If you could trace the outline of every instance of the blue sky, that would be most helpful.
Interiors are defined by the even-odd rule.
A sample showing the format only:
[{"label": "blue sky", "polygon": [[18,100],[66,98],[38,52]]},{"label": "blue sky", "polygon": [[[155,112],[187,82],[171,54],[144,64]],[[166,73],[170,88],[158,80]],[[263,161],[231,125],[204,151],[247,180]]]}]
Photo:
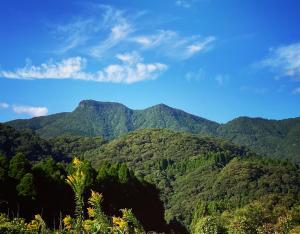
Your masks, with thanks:
[{"label": "blue sky", "polygon": [[184,110],[193,114],[223,123],[239,116],[262,117],[272,119],[280,119],[300,116],[300,32],[299,28],[300,16],[300,2],[296,0],[263,0],[251,1],[229,0],[225,1],[209,0],[169,0],[135,1],[131,0],[99,1],[54,0],[50,1],[30,0],[2,0],[0,10],[0,121],[44,115],[73,110],[82,99],[120,102],[133,109],[141,109],[161,103]]}]

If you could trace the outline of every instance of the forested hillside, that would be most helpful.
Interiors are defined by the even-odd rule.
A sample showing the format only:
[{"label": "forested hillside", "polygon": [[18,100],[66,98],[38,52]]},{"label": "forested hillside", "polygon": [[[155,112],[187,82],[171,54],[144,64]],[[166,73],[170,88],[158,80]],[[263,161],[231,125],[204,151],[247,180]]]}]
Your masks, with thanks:
[{"label": "forested hillside", "polygon": [[239,145],[244,145],[261,155],[265,155],[274,158],[282,158],[291,160],[298,163],[300,162],[300,118],[280,120],[268,120],[260,118],[256,118],[240,117],[220,126],[218,129],[218,136],[225,138]]},{"label": "forested hillside", "polygon": [[288,210],[293,206],[299,203],[300,186],[299,182],[300,172],[298,167],[287,162],[264,159],[254,155],[244,148],[241,148],[226,142],[209,138],[205,138],[185,133],[177,133],[167,130],[139,130],[111,142],[98,149],[87,152],[85,158],[101,168],[107,161],[126,163],[137,175],[154,184],[161,190],[161,197],[164,202],[166,210],[165,216],[167,221],[175,220],[179,221],[188,228],[192,220],[194,209],[200,201],[205,203],[214,215],[226,212],[230,214],[236,210],[259,199],[267,199],[274,196],[274,205],[282,206],[284,210]]},{"label": "forested hillside", "polygon": [[101,102],[90,100],[85,100],[80,102],[78,106],[73,112],[51,115],[48,117],[39,117],[28,120],[17,120],[8,122],[8,124],[18,129],[25,128],[30,128],[34,130],[40,135],[45,138],[66,134],[80,135],[85,136],[103,136],[107,139],[111,139],[135,130],[142,128],[166,128],[178,131],[186,131],[196,133],[209,133],[214,131],[218,125],[217,123],[192,115],[180,110],[172,108],[162,104],[151,107],[144,110],[132,110],[121,104],[109,102]]},{"label": "forested hillside", "polygon": [[[121,208],[132,208],[133,212],[146,231],[154,231],[170,233],[208,233],[207,229],[217,231],[212,233],[235,233],[234,230],[240,230],[240,233],[286,233],[300,224],[300,171],[298,166],[286,161],[268,159],[258,156],[247,149],[223,140],[164,129],[142,129],[108,142],[98,137],[63,136],[44,140],[28,130],[19,131],[1,124],[0,184],[2,189],[0,193],[0,211],[5,213],[9,210],[9,216],[13,217],[17,214],[27,219],[31,219],[35,213],[43,213],[43,218],[48,226],[58,228],[61,217],[67,214],[74,214],[74,196],[65,181],[72,168],[67,164],[74,153],[83,156],[89,163],[84,163],[85,187],[102,193],[105,198],[101,208],[107,216],[120,215]],[[0,221],[0,229],[11,223],[5,218]],[[84,194],[85,202],[89,195],[88,192]]]},{"label": "forested hillside", "polygon": [[6,123],[18,129],[30,128],[42,137],[46,139],[53,137],[64,135],[85,136],[101,136],[108,140],[113,139],[138,129],[153,128],[164,128],[176,131],[180,131],[221,138],[232,141],[234,143],[241,146],[246,146],[259,155],[277,158],[289,159],[298,163],[300,162],[300,118],[281,120],[270,120],[258,118],[239,117],[225,124],[221,124],[199,117],[192,115],[180,110],[172,108],[163,104],[158,105],[142,110],[133,110],[119,103],[105,102],[101,102],[90,100],[83,100],[73,112],[56,114],[47,116],[34,118],[27,120],[16,120]]}]

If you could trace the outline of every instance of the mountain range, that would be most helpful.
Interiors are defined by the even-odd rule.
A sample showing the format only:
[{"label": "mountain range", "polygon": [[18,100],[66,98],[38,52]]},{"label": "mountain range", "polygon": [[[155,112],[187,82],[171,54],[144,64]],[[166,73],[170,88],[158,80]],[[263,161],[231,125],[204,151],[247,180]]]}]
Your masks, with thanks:
[{"label": "mountain range", "polygon": [[91,100],[82,100],[74,111],[61,113],[29,119],[15,120],[5,123],[17,129],[30,128],[43,138],[47,139],[53,137],[64,135],[93,136],[102,136],[106,139],[113,139],[139,129],[154,128],[163,128],[178,131],[226,139],[238,145],[247,147],[254,152],[260,155],[275,158],[291,159],[295,162],[300,162],[300,118],[295,118],[280,120],[271,120],[260,118],[239,117],[224,124],[222,124],[193,115],[181,110],[170,107],[164,104],[157,105],[141,110],[133,110],[120,103],[108,102],[102,102]]}]

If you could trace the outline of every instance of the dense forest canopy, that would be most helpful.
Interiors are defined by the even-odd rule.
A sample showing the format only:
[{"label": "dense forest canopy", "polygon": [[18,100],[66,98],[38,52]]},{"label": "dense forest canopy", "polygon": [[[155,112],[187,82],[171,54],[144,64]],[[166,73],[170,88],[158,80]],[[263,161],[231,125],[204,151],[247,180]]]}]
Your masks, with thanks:
[{"label": "dense forest canopy", "polygon": [[28,120],[16,120],[6,123],[18,129],[30,128],[44,138],[49,138],[63,135],[96,136],[101,136],[109,140],[116,138],[128,133],[139,129],[152,128],[160,128],[169,129],[175,131],[180,131],[226,139],[240,146],[246,146],[258,154],[272,158],[284,158],[299,163],[300,147],[300,118],[287,119],[283,120],[270,120],[259,118],[240,117],[232,120],[225,124],[221,124],[196,116],[190,114],[178,109],[172,108],[163,104],[156,105],[142,110],[133,110],[119,103],[105,102],[100,102],[92,100],[85,100],[80,102],[78,106],[73,112],[67,113],[62,113],[46,116],[33,118]]},{"label": "dense forest canopy", "polygon": [[[85,185],[88,191],[92,189],[102,194],[104,198],[101,206],[105,215],[112,216],[121,216],[120,209],[130,208],[141,224],[144,230],[171,233],[286,233],[300,225],[299,209],[300,201],[300,171],[298,165],[286,160],[271,159],[257,155],[247,148],[238,146],[225,140],[182,132],[176,132],[166,129],[142,129],[109,141],[105,140],[101,137],[95,137],[64,135],[44,140],[30,130],[20,130],[1,124],[0,129],[1,135],[0,180],[1,186],[0,199],[0,211],[14,218],[17,214],[30,221],[34,215],[40,213],[47,226],[59,228],[61,217],[68,214],[75,215],[74,195],[70,187],[65,182],[68,174],[73,172],[69,162],[74,154],[86,159],[84,170],[86,177]],[[91,193],[87,192],[82,195],[86,203]]]}]

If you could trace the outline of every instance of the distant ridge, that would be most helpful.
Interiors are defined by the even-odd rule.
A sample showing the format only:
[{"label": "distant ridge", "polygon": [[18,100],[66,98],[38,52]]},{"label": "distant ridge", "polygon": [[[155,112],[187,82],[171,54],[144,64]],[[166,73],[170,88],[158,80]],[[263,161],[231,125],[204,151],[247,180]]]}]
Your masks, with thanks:
[{"label": "distant ridge", "polygon": [[128,133],[139,129],[152,128],[164,128],[176,131],[181,131],[210,136],[224,138],[237,144],[249,147],[253,151],[266,156],[285,158],[300,162],[300,118],[294,118],[282,120],[270,120],[259,118],[240,117],[232,120],[225,124],[221,124],[193,115],[181,110],[170,107],[164,104],[160,104],[141,110],[134,110],[129,108],[122,104],[113,102],[103,102],[92,100],[82,100],[75,110],[71,112],[60,113],[46,116],[23,120],[15,120],[6,123],[18,129],[30,128],[44,138],[49,138],[66,134],[86,136],[96,136],[100,135],[108,139],[113,139]]}]

